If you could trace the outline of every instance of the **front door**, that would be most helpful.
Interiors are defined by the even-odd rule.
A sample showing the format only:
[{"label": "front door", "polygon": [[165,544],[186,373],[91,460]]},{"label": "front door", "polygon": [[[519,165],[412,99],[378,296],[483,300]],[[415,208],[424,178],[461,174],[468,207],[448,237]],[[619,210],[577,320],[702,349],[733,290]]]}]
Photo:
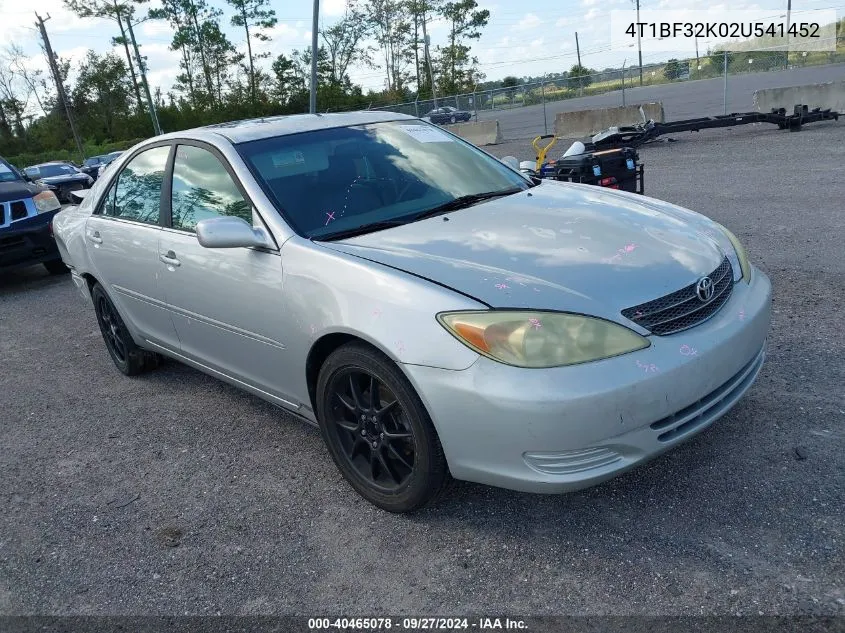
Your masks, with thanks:
[{"label": "front door", "polygon": [[284,317],[281,258],[279,252],[252,248],[207,249],[199,244],[195,232],[196,223],[203,219],[226,215],[241,217],[252,224],[261,222],[244,192],[217,156],[207,149],[192,145],[178,145],[173,167],[170,228],[163,228],[159,245],[161,276],[165,297],[185,356],[284,400],[286,389],[280,382],[284,373],[280,368],[285,361],[284,333],[281,327]]},{"label": "front door", "polygon": [[99,206],[86,222],[86,238],[95,275],[102,284],[134,335],[178,349],[175,330],[164,300],[163,291],[159,283],[160,267],[159,257],[160,215],[162,187],[170,146],[164,145],[145,150],[133,158],[120,172]]}]

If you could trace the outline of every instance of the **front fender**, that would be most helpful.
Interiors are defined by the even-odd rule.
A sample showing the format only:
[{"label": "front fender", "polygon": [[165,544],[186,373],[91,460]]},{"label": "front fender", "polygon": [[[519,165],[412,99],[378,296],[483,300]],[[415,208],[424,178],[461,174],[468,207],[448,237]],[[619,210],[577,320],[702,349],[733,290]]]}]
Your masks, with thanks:
[{"label": "front fender", "polygon": [[353,256],[330,250],[303,238],[292,238],[286,242],[282,250],[283,284],[288,312],[284,321],[292,331],[289,337],[292,355],[304,360],[314,342],[329,333],[342,333],[355,336],[371,343],[397,362],[456,370],[466,369],[478,358],[478,354],[458,342],[440,325],[435,316],[439,312],[447,310],[475,310],[487,308],[484,304],[446,288],[407,273]]}]

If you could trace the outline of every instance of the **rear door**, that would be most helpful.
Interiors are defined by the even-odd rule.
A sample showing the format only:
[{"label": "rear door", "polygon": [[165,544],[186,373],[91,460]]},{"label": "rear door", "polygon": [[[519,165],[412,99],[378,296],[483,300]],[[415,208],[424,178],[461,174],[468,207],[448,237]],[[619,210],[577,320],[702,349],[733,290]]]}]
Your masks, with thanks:
[{"label": "rear door", "polygon": [[163,144],[142,151],[132,158],[115,177],[99,206],[86,222],[86,240],[95,275],[102,284],[135,335],[178,350],[176,332],[165,303],[159,280],[161,265],[158,248],[161,231],[161,207],[162,191],[171,145]]},{"label": "rear door", "polygon": [[195,226],[202,219],[224,216],[237,216],[256,226],[264,225],[226,160],[212,147],[198,142],[186,141],[178,144],[173,164],[170,204],[171,222],[162,232],[159,247],[159,272],[168,306],[180,340],[183,354],[208,367],[286,401],[283,364],[285,359],[285,305],[283,300],[281,258],[278,249],[238,248],[204,248],[197,240]]}]

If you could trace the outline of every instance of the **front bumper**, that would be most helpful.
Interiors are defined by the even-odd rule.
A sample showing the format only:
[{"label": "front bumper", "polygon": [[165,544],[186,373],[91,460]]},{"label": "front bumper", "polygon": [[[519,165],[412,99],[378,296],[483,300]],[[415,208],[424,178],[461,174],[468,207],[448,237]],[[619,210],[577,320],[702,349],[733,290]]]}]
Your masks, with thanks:
[{"label": "front bumper", "polygon": [[61,258],[55,241],[49,230],[49,224],[56,212],[49,212],[17,221],[0,230],[0,268],[13,268],[37,264]]},{"label": "front bumper", "polygon": [[454,478],[529,492],[554,493],[571,491],[597,484],[654,457],[703,430],[728,411],[752,385],[763,364],[771,315],[771,285],[768,277],[755,268],[750,285],[740,280],[727,303],[711,319],[689,330],[668,336],[652,336],[650,348],[610,359],[569,367],[546,369],[518,369],[481,357],[469,368],[460,372],[405,364],[404,369],[426,405],[437,430]]}]

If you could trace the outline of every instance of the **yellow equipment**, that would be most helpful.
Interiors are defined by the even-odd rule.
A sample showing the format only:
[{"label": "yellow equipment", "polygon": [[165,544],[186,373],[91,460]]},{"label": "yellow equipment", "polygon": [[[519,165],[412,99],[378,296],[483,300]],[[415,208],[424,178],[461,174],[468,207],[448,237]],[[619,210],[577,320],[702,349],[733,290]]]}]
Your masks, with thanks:
[{"label": "yellow equipment", "polygon": [[[535,137],[532,144],[537,154],[536,161],[536,172],[540,174],[542,166],[545,161],[546,154],[556,143],[558,139],[554,133]],[[550,138],[552,139],[546,146],[542,147],[539,146],[539,141]]]}]

